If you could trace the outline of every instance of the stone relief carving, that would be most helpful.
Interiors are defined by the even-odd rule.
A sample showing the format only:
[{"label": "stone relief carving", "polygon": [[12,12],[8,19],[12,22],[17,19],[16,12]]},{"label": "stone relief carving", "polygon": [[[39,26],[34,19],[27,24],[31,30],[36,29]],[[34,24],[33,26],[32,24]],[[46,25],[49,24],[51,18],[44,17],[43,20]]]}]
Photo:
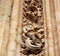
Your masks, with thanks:
[{"label": "stone relief carving", "polygon": [[23,25],[22,34],[21,40],[22,42],[21,46],[22,50],[20,52],[26,55],[27,54],[39,54],[39,53],[44,56],[45,50],[45,44],[44,37],[45,39],[44,32],[44,23],[43,10],[43,1],[41,0],[24,0],[23,7],[23,15],[22,20],[23,18],[22,25]]}]

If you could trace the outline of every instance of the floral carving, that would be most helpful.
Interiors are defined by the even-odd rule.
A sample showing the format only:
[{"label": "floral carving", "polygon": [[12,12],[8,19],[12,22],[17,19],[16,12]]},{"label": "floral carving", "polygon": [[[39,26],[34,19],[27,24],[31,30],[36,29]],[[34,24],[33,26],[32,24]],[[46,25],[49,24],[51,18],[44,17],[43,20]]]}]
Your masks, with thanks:
[{"label": "floral carving", "polygon": [[[21,46],[22,50],[21,49],[21,53],[28,55],[26,54],[36,54],[40,53],[42,55],[44,55],[44,50],[46,50],[44,48],[45,44],[44,37],[45,39],[44,32],[44,24],[43,11],[43,3],[42,5],[43,1],[41,0],[24,0],[24,4],[22,5],[24,5],[23,10],[23,24],[22,35],[21,39],[23,43]],[[43,53],[43,54],[42,54],[42,53]]]}]

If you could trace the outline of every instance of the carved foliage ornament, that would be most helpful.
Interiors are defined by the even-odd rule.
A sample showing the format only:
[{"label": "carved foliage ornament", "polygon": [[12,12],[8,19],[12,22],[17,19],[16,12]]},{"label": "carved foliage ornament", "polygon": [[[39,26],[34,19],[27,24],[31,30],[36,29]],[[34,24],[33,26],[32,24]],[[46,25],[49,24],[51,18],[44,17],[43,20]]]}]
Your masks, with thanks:
[{"label": "carved foliage ornament", "polygon": [[22,33],[21,42],[22,40],[21,49],[22,47],[21,53],[26,54],[24,55],[31,54],[39,54],[39,53],[44,56],[45,50],[44,52],[45,48],[44,50],[45,46],[45,44],[44,37],[45,39],[44,32],[44,23],[43,10],[43,1],[41,0],[24,0],[23,7],[23,18],[22,16],[23,22],[22,20],[23,24],[22,22],[23,28],[22,29]]}]

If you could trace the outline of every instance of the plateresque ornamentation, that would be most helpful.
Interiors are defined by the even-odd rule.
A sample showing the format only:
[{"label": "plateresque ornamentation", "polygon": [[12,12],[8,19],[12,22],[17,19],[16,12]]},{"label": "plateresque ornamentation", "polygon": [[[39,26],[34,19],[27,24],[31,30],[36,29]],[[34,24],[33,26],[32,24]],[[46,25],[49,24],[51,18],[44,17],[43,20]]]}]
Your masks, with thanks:
[{"label": "plateresque ornamentation", "polygon": [[43,1],[41,0],[24,0],[23,7],[23,14],[22,19],[23,19],[22,23],[23,27],[22,29],[22,33],[21,42],[22,40],[21,49],[22,47],[21,53],[26,54],[24,55],[29,54],[39,54],[39,53],[44,56],[45,50],[45,44],[44,37],[45,39],[44,32],[44,22],[43,9]]}]

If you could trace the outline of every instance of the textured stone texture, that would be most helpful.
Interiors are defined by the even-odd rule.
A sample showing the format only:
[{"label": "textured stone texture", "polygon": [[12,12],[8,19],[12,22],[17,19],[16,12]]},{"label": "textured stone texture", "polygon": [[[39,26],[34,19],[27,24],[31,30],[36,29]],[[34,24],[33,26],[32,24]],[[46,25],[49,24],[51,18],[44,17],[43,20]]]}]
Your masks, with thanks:
[{"label": "textured stone texture", "polygon": [[[22,19],[23,5],[24,0],[0,0],[0,56],[27,56],[29,55],[25,55],[21,53],[20,54],[21,47],[20,43],[21,39],[20,36],[21,38],[22,33],[21,29],[22,31]],[[44,30],[45,34],[45,56],[60,56],[60,0],[42,0],[43,2],[43,6],[44,10],[43,8],[44,18],[44,26],[45,32]],[[34,55],[35,54],[32,54],[28,56],[42,56],[40,54]]]}]

